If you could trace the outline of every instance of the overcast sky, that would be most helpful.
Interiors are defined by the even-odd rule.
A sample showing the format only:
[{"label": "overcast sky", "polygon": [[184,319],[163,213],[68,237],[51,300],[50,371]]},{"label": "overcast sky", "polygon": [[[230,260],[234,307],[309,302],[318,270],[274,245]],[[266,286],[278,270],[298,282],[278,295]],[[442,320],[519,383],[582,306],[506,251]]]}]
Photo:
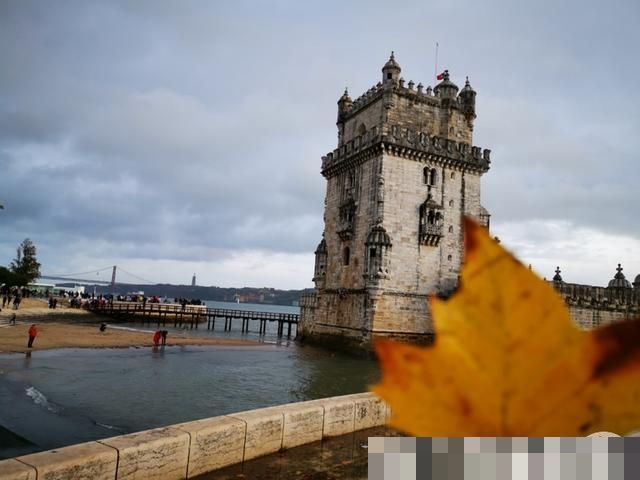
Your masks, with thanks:
[{"label": "overcast sky", "polygon": [[393,49],[405,79],[433,85],[435,41],[440,43],[439,64],[461,86],[467,74],[478,94],[474,145],[492,149],[492,168],[483,178],[483,204],[492,214],[492,232],[543,276],[551,277],[558,264],[566,281],[605,285],[621,261],[630,280],[640,272],[639,170],[640,156],[640,32],[640,3],[579,1],[463,2],[448,1],[385,2],[215,1],[49,1],[3,0],[0,4],[0,198],[0,264],[9,264],[20,241],[28,236],[35,242],[45,273],[83,272],[116,264],[137,275],[157,282],[188,283],[195,271],[200,285],[300,288],[312,286],[313,252],[321,236],[325,181],[320,174],[320,157],[336,147],[336,102],[346,85],[354,98],[380,80],[380,69]]}]

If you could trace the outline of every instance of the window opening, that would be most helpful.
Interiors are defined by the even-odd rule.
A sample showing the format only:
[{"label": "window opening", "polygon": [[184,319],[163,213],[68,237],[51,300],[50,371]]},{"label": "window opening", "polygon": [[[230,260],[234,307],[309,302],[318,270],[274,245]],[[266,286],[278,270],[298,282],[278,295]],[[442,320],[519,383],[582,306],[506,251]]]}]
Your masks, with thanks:
[{"label": "window opening", "polygon": [[343,251],[343,262],[345,266],[348,266],[350,261],[350,251],[349,247],[345,247]]}]

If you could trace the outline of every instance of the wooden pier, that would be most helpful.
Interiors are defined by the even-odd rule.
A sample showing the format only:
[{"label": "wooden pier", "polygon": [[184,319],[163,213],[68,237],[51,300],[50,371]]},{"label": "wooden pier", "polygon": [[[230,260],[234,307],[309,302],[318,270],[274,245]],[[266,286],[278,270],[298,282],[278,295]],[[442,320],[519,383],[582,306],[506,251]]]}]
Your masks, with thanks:
[{"label": "wooden pier", "polygon": [[259,321],[258,330],[259,335],[265,335],[267,322],[277,322],[277,337],[285,336],[285,324],[286,326],[286,336],[290,338],[292,334],[292,324],[297,326],[299,319],[299,314],[293,314],[270,312],[209,308],[203,305],[188,305],[152,303],[113,302],[94,305],[90,310],[96,313],[113,317],[124,321],[139,322],[143,324],[161,326],[173,325],[174,328],[183,328],[198,329],[199,324],[206,325],[208,330],[215,330],[216,319],[221,324],[224,319],[224,331],[230,331],[234,320],[241,320],[241,333],[249,332],[250,321]]}]

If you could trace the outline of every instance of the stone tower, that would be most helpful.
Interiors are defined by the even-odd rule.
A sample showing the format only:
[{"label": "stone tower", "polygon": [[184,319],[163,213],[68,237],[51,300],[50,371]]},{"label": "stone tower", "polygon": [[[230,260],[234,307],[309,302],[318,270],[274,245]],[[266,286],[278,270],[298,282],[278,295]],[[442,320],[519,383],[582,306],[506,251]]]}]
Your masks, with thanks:
[{"label": "stone tower", "polygon": [[490,152],[471,145],[476,93],[467,81],[462,91],[450,80],[448,71],[442,72],[442,81],[433,88],[403,81],[400,66],[392,55],[382,69],[382,80],[354,101],[345,91],[338,101],[338,148],[322,158],[322,174],[327,180],[323,237],[315,252],[314,293],[301,298],[301,318],[298,335],[303,340],[368,348],[374,336],[402,337],[410,341],[427,342],[432,338],[433,330],[427,299],[432,294],[446,296],[456,288],[462,259],[463,245],[462,216],[469,215],[489,227],[489,214],[480,204],[481,175],[489,170]]}]

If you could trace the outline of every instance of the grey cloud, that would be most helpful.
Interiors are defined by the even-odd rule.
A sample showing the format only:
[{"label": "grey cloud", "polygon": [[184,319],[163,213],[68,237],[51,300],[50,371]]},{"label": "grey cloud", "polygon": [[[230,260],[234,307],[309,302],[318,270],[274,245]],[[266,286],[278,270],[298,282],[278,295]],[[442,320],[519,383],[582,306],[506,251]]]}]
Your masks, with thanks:
[{"label": "grey cloud", "polygon": [[325,182],[319,173],[321,155],[335,148],[335,102],[346,84],[355,97],[379,80],[379,69],[393,48],[407,78],[433,84],[433,44],[440,42],[440,66],[449,68],[459,85],[468,73],[479,95],[475,143],[493,149],[493,164],[483,183],[484,202],[496,222],[569,219],[579,225],[639,236],[634,216],[638,150],[638,96],[631,87],[640,81],[640,67],[630,60],[638,43],[638,4],[628,1],[606,11],[592,2],[499,2],[489,8],[476,2],[409,2],[392,8],[384,2],[326,3],[184,2],[178,8],[173,2],[9,1],[0,3],[0,57],[8,68],[0,69],[0,198],[7,208],[1,214],[0,255],[11,256],[15,245],[26,235],[38,240],[50,263],[64,262],[58,251],[90,252],[95,244],[97,256],[178,260],[219,259],[239,251],[312,252],[321,234]]}]

